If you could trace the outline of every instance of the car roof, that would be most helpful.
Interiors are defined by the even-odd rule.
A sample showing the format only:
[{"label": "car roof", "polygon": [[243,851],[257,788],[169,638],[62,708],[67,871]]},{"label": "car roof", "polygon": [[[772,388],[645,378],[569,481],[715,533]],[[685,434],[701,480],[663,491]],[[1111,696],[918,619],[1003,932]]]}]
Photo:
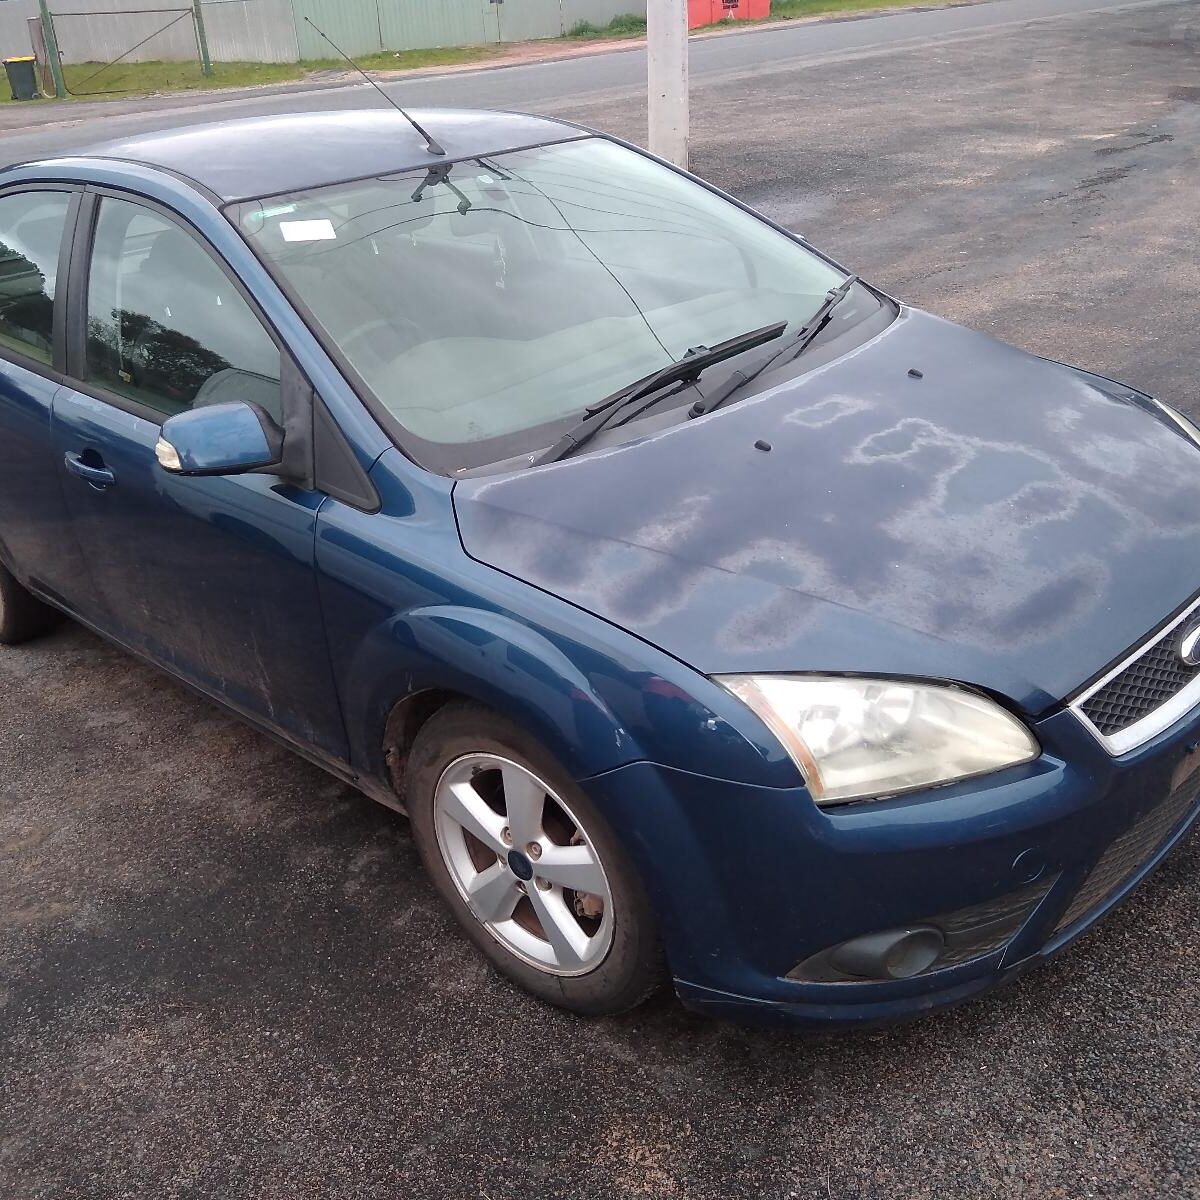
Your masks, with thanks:
[{"label": "car roof", "polygon": [[397,171],[426,168],[441,163],[586,136],[585,131],[563,122],[523,114],[461,109],[412,109],[412,115],[446,150],[445,157],[431,154],[422,138],[400,112],[383,106],[375,109],[248,117],[183,127],[99,144],[71,157],[114,159],[160,168],[192,180],[226,202],[296,191]]}]

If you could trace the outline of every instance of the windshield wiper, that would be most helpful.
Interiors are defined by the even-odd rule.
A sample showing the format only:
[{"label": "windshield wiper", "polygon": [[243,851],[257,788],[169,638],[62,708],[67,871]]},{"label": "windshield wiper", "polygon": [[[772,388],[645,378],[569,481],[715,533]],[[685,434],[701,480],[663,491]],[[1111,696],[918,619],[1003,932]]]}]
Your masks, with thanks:
[{"label": "windshield wiper", "polygon": [[859,281],[857,276],[851,275],[840,285],[828,293],[822,303],[793,339],[749,373],[736,370],[720,389],[712,395],[694,404],[687,414],[692,418],[704,415],[721,406],[735,393],[782,359],[789,357],[795,358],[804,353],[829,322],[835,309]]},{"label": "windshield wiper", "polygon": [[672,384],[692,382],[711,366],[780,337],[789,323],[782,321],[731,338],[712,347],[701,346],[692,348],[680,359],[629,385],[587,408],[583,419],[563,434],[559,440],[530,464],[534,466],[559,460],[572,454],[636,403]]}]

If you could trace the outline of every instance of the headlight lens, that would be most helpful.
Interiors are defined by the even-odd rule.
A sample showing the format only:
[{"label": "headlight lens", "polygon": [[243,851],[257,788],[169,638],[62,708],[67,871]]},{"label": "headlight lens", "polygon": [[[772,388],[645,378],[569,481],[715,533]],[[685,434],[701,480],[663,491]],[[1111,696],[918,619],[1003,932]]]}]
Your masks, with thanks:
[{"label": "headlight lens", "polygon": [[798,766],[816,803],[824,805],[882,796],[942,784],[1029,761],[1041,752],[1036,739],[1022,723],[987,698],[955,687],[876,679],[805,676],[725,676],[716,680],[745,703],[774,731]]}]

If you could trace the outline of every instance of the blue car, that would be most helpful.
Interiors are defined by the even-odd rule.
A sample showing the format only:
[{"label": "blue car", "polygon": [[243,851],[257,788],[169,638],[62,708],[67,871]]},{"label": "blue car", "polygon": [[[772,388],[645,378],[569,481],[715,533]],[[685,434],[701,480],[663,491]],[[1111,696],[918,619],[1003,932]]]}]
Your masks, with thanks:
[{"label": "blue car", "polygon": [[627,144],[565,122],[496,113],[386,110],[236,120],[150,135],[0,172],[0,643],[33,637],[64,612],[266,731],[368,796],[405,812],[432,882],[470,939],[498,970],[538,997],[585,1015],[630,1009],[670,979],[686,1006],[739,1019],[854,1024],[905,1018],[972,997],[1057,953],[1129,893],[1185,833],[1200,805],[1200,435],[1187,418],[1133,388],[1028,354],[901,304],[737,201]]}]

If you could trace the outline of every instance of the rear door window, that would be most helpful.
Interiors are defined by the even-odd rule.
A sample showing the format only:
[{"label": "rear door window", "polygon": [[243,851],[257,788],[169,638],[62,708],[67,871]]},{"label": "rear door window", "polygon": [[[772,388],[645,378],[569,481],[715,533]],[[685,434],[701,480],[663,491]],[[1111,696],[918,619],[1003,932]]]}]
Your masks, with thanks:
[{"label": "rear door window", "polygon": [[69,192],[29,191],[0,196],[0,350],[8,349],[50,365],[53,359],[53,312],[61,245],[71,198]]},{"label": "rear door window", "polygon": [[280,356],[277,346],[230,279],[194,236],[167,218],[132,202],[106,197],[100,203],[88,283],[86,358],[88,380],[167,417],[194,407],[238,400],[256,402],[277,419],[281,419]]}]

